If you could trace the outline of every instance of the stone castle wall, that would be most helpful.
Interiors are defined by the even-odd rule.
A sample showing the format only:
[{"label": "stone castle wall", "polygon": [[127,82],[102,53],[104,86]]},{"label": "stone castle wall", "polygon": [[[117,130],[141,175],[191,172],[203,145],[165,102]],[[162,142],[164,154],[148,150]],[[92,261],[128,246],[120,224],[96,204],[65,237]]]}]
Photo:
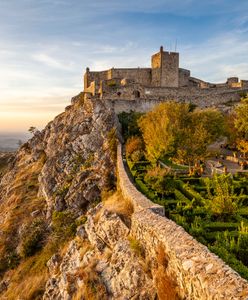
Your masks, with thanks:
[{"label": "stone castle wall", "polygon": [[163,52],[162,55],[161,77],[161,87],[179,87],[179,53],[171,52]]},{"label": "stone castle wall", "polygon": [[136,83],[138,83],[148,86],[151,84],[151,68],[135,68],[127,69],[129,68],[117,69],[113,68],[112,70],[111,68],[111,78],[115,79],[116,78],[126,79],[135,80]]},{"label": "stone castle wall", "polygon": [[117,165],[119,184],[121,190],[124,197],[133,203],[134,207],[134,212],[132,218],[131,233],[141,244],[144,248],[145,252],[148,257],[156,257],[156,251],[159,246],[163,248],[168,257],[168,274],[174,277],[179,287],[181,295],[186,299],[209,300],[227,299],[230,300],[248,300],[248,282],[242,278],[219,258],[185,232],[184,229],[165,217],[161,216],[163,212],[163,207],[156,205],[139,193],[130,180],[126,172],[122,157],[121,145],[118,145],[117,160]]},{"label": "stone castle wall", "polygon": [[[151,110],[157,105],[163,102],[168,101],[174,100],[180,102],[188,102],[196,105],[201,108],[212,107],[224,107],[228,108],[230,104],[240,101],[240,92],[248,92],[248,89],[238,90],[228,90],[224,88],[219,88],[217,93],[215,89],[182,88],[177,89],[175,88],[166,89],[162,88],[147,88],[143,90],[140,90],[138,85],[135,89],[139,90],[140,98],[135,97],[134,91],[134,86],[131,90],[129,87],[124,87],[121,89],[116,89],[114,93],[109,93],[106,95],[104,95],[104,101],[111,107],[112,107],[117,114],[124,111],[127,112],[133,111],[142,112],[146,112]],[[118,92],[121,94],[117,97]]]}]

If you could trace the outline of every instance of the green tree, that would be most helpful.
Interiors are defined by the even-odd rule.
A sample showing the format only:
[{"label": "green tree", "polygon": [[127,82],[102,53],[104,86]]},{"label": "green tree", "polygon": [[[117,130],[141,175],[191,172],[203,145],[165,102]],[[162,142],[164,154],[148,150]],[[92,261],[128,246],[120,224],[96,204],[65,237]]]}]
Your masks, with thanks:
[{"label": "green tree", "polygon": [[[209,200],[208,205],[213,214],[221,216],[229,215],[233,215],[237,210],[237,203],[236,198],[238,197],[234,194],[233,189],[232,179],[231,179],[230,175],[215,175],[213,178],[211,183],[209,181],[207,186],[208,188],[208,194]],[[211,192],[211,184],[212,183],[213,192]]]},{"label": "green tree", "polygon": [[122,134],[125,140],[126,141],[129,137],[134,136],[139,136],[141,135],[139,125],[138,127],[138,122],[139,118],[144,114],[137,112],[135,112],[131,111],[130,113],[124,112],[120,113],[118,116],[118,118],[122,126]]},{"label": "green tree", "polygon": [[206,109],[202,110],[195,110],[191,113],[189,115],[187,126],[181,129],[180,139],[180,143],[178,144],[176,157],[181,161],[185,162],[189,164],[193,163],[199,160],[204,160],[207,154],[207,148],[210,144],[214,142],[221,136],[225,134],[225,122],[224,117],[221,112],[213,109]]}]

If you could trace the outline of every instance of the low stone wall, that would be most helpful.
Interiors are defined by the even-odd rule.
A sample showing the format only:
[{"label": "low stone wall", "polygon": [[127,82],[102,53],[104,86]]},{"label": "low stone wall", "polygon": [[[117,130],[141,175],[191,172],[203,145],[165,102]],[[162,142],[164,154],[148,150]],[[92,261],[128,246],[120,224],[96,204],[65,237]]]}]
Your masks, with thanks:
[{"label": "low stone wall", "polygon": [[[122,192],[123,196],[132,202],[134,206],[134,213],[132,217],[131,233],[135,238],[141,242],[147,255],[151,257],[155,257],[157,248],[162,246],[168,256],[169,261],[168,268],[168,273],[175,278],[184,299],[216,300],[220,299],[227,300],[248,300],[248,282],[240,277],[237,273],[224,263],[220,258],[209,251],[206,247],[199,243],[182,228],[172,221],[158,214],[163,214],[163,208],[153,203],[135,189],[126,172],[123,162],[121,145],[118,145],[117,162],[119,185]],[[160,213],[155,215],[154,211]]]},{"label": "low stone wall", "polygon": [[152,202],[148,199],[141,193],[140,193],[132,183],[129,178],[126,172],[124,164],[122,158],[122,151],[120,143],[118,146],[117,154],[118,158],[117,160],[117,164],[119,183],[120,188],[125,199],[126,199],[132,203],[134,210],[135,213],[138,212],[145,210],[150,210],[162,215],[164,215],[164,207],[163,207]]}]

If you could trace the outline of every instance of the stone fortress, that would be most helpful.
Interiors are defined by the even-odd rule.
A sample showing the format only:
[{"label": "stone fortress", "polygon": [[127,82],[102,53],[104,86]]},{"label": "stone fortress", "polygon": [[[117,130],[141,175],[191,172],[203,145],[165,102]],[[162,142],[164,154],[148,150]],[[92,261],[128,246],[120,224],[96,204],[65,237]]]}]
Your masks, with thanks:
[{"label": "stone fortress", "polygon": [[121,110],[127,110],[127,107],[137,110],[137,105],[142,112],[154,106],[154,102],[160,102],[168,100],[173,100],[193,103],[201,107],[216,106],[238,101],[240,100],[240,94],[248,91],[248,80],[240,80],[236,77],[229,77],[225,83],[220,83],[214,84],[192,77],[189,70],[179,68],[179,53],[165,51],[161,45],[160,51],[151,57],[151,68],[113,68],[103,71],[91,71],[87,67],[84,77],[84,93],[86,97],[117,101],[119,104],[124,101],[134,100],[136,102],[123,105]]}]

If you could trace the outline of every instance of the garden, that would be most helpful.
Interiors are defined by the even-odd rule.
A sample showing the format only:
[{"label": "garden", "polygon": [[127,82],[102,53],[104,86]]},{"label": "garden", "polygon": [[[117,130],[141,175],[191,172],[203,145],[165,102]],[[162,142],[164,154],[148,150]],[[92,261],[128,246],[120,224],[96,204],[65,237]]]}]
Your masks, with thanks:
[{"label": "garden", "polygon": [[[166,216],[174,221],[200,242],[221,258],[244,278],[248,279],[248,173],[227,174],[207,176],[197,171],[208,155],[206,146],[224,133],[221,128],[214,128],[215,134],[211,133],[211,127],[208,131],[213,136],[209,136],[203,131],[204,126],[200,125],[198,132],[191,132],[190,140],[196,133],[198,146],[193,145],[191,154],[185,146],[189,148],[192,142],[188,140],[175,129],[173,139],[168,132],[168,127],[163,131],[159,125],[158,120],[145,120],[148,114],[144,115],[133,113],[128,114],[123,113],[119,117],[122,127],[125,144],[125,159],[137,188],[152,201],[165,207]],[[216,123],[221,121],[220,114],[215,115],[211,112],[212,124],[216,116]],[[160,119],[165,117],[161,111],[167,109],[159,107],[158,111]],[[183,149],[177,137],[184,139]],[[188,106],[189,115],[186,117],[188,122],[192,112]],[[174,104],[169,104],[170,111]],[[174,118],[174,125],[179,121]],[[151,127],[152,121],[156,131]],[[160,120],[161,127],[165,125]],[[183,128],[187,127],[183,121]],[[193,129],[188,127],[189,131]],[[166,132],[167,136],[162,133]],[[166,141],[162,140],[166,137]]]}]

